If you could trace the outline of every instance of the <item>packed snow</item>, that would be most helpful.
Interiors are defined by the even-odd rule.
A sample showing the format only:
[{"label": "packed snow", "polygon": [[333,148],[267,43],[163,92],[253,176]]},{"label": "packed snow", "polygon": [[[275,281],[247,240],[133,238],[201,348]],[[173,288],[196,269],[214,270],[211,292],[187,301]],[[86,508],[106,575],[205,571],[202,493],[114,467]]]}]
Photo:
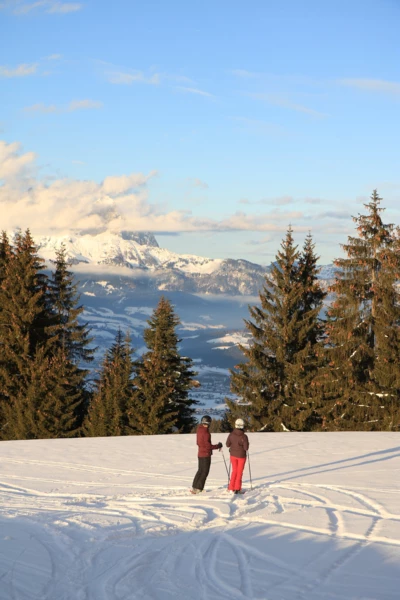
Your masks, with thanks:
[{"label": "packed snow", "polygon": [[[243,600],[398,600],[400,585],[400,493],[398,481],[400,450],[396,433],[264,434],[249,433],[252,486],[246,464],[243,496],[235,496],[226,491],[227,477],[224,460],[228,460],[228,452],[215,452],[205,492],[195,496],[188,493],[197,465],[195,435],[0,442],[0,600],[128,600],[132,599],[179,600]],[[213,434],[213,442],[225,441],[226,434]]]}]

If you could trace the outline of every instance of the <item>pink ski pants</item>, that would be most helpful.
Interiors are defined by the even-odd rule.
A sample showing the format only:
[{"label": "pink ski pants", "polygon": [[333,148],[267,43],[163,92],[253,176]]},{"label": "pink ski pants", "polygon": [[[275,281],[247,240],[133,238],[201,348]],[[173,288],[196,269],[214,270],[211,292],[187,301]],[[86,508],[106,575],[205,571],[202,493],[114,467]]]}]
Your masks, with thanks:
[{"label": "pink ski pants", "polygon": [[232,491],[240,491],[242,486],[242,477],[245,464],[246,460],[246,457],[242,458],[235,457],[230,455],[231,467],[232,470],[228,489]]}]

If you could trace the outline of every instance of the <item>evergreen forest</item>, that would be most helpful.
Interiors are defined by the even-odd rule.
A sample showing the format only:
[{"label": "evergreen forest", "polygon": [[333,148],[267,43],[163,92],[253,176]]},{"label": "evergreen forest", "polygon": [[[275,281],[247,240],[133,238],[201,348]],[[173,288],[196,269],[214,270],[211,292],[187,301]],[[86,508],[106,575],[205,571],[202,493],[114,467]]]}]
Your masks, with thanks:
[{"label": "evergreen forest", "polygon": [[[249,307],[249,317],[245,321],[250,344],[240,347],[243,359],[231,372],[231,390],[237,400],[226,400],[225,418],[213,422],[213,430],[229,431],[237,417],[244,418],[247,430],[268,432],[299,431],[398,431],[400,427],[400,228],[394,224],[385,224],[381,198],[375,190],[362,213],[353,218],[355,231],[342,246],[342,257],[335,260],[335,278],[329,290],[323,289],[318,278],[318,257],[311,233],[307,235],[302,246],[296,246],[291,226],[282,241],[271,269],[259,294],[259,304]],[[147,435],[192,432],[197,423],[196,401],[191,390],[199,386],[193,360],[180,354],[177,330],[180,320],[169,300],[162,295],[144,331],[145,351],[138,355],[127,332],[118,331],[98,370],[91,369],[95,351],[90,328],[83,318],[83,310],[64,246],[59,249],[49,268],[40,257],[31,232],[17,232],[11,241],[4,231],[0,239],[0,440],[9,440],[93,436]]]}]

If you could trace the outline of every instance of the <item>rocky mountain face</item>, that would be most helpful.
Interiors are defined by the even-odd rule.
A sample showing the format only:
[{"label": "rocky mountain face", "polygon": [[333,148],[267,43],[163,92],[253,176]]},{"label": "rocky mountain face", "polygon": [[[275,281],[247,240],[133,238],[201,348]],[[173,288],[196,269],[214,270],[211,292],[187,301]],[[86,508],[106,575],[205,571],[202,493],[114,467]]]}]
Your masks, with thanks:
[{"label": "rocky mountain face", "polygon": [[[240,259],[213,259],[185,254],[178,254],[159,247],[156,239],[152,233],[123,231],[118,233],[103,232],[96,235],[85,234],[77,235],[35,237],[39,250],[39,254],[49,263],[54,258],[56,249],[63,243],[67,249],[68,256],[72,264],[78,266],[80,271],[98,271],[101,266],[108,267],[116,274],[124,272],[124,276],[129,278],[132,286],[141,289],[195,293],[222,294],[236,296],[256,296],[271,268]],[[331,266],[322,267],[320,277],[327,286],[333,275]]]}]

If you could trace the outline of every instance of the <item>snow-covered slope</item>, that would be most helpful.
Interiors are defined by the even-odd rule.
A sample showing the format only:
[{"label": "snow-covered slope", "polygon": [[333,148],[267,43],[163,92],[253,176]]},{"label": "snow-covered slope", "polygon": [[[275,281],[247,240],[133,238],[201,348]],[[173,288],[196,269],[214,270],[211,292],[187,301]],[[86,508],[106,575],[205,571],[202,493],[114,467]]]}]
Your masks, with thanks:
[{"label": "snow-covered slope", "polygon": [[187,273],[211,273],[220,267],[221,260],[199,257],[192,255],[180,255],[159,247],[155,238],[151,233],[141,234],[134,232],[127,232],[115,233],[103,232],[95,235],[85,234],[80,235],[49,237],[41,237],[34,239],[39,247],[41,255],[48,260],[54,258],[55,251],[63,242],[66,247],[69,256],[74,264],[84,263],[90,265],[99,265],[104,264],[108,265],[123,266],[130,268],[146,268],[152,270],[159,268],[175,268]]},{"label": "snow-covered slope", "polygon": [[[232,496],[226,491],[227,475],[222,454],[215,451],[205,493],[193,497],[188,491],[197,466],[195,436],[190,435],[13,442],[0,442],[0,600],[344,600],[398,600],[400,585],[400,493],[396,474],[400,468],[398,433],[281,434],[250,434],[252,490],[246,465],[244,482],[245,496]],[[213,434],[213,442],[225,441],[226,435]]]}]

